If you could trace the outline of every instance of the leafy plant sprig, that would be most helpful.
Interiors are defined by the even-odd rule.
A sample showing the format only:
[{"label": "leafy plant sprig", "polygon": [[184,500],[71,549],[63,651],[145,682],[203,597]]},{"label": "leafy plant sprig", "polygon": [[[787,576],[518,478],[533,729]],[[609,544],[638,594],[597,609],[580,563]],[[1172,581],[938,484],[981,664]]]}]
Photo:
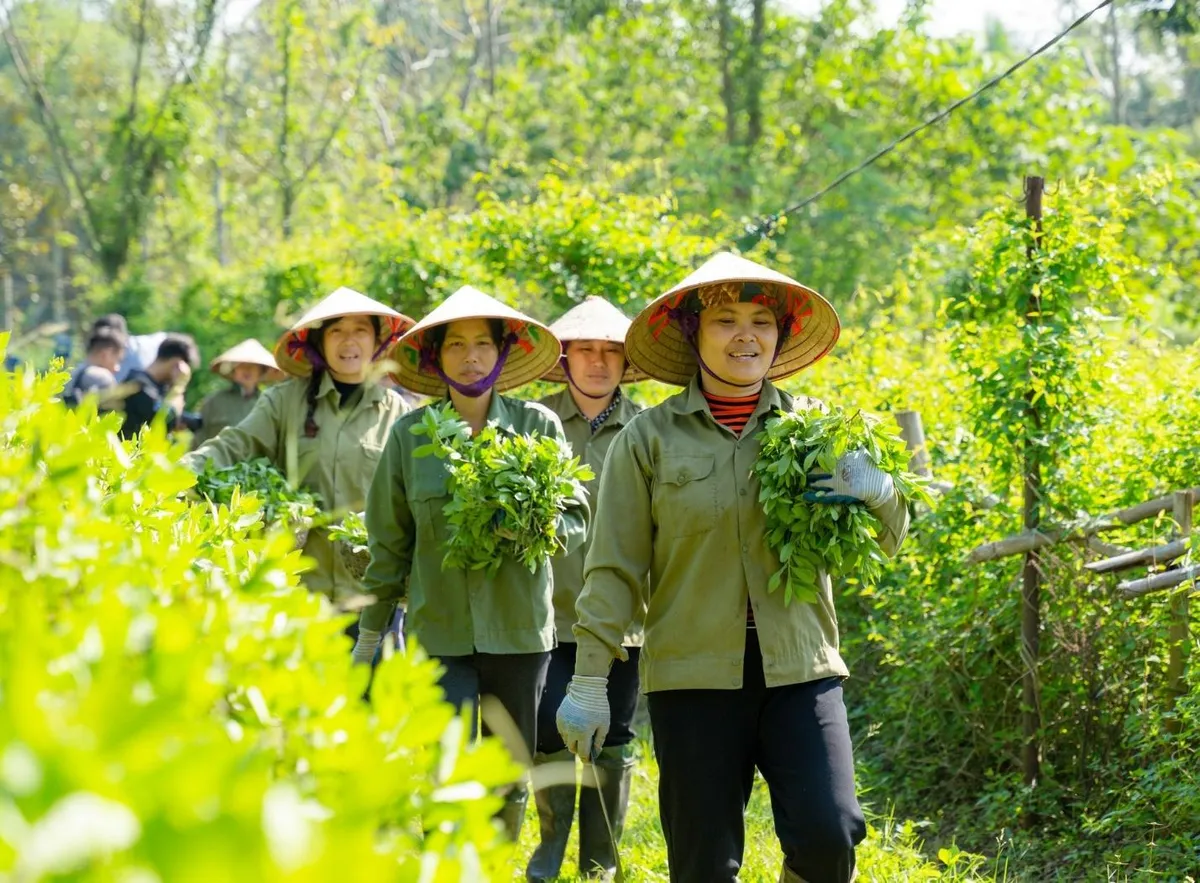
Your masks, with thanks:
[{"label": "leafy plant sprig", "polygon": [[264,526],[276,524],[293,525],[316,522],[320,514],[321,498],[307,489],[290,487],[283,473],[265,458],[258,458],[218,469],[210,460],[196,479],[195,491],[215,504],[229,505],[236,490],[246,494],[252,493],[261,501]]},{"label": "leafy plant sprig", "polygon": [[933,503],[923,478],[905,470],[909,457],[903,438],[871,415],[834,408],[826,412],[815,409],[792,411],[769,418],[760,436],[761,448],[754,469],[761,483],[759,498],[767,517],[767,541],[780,558],[781,568],[769,579],[768,590],[773,592],[783,586],[785,602],[815,602],[818,571],[825,570],[833,577],[852,576],[864,585],[874,584],[881,575],[882,553],[875,535],[880,523],[863,504],[833,505],[806,502],[802,497],[813,472],[833,473],[839,456],[863,448],[877,466],[892,476],[897,491],[911,502]]},{"label": "leafy plant sprig", "polygon": [[495,573],[504,558],[517,558],[533,573],[562,548],[557,522],[568,501],[594,473],[570,454],[570,449],[554,436],[510,435],[491,423],[473,436],[451,405],[427,407],[421,421],[410,429],[414,435],[428,437],[429,442],[414,449],[414,457],[436,456],[447,464],[450,499],[443,508],[450,529],[444,556],[445,566]]},{"label": "leafy plant sprig", "polygon": [[352,547],[356,551],[367,548],[368,536],[363,513],[350,511],[339,522],[329,528],[329,538],[333,541],[341,541]]}]

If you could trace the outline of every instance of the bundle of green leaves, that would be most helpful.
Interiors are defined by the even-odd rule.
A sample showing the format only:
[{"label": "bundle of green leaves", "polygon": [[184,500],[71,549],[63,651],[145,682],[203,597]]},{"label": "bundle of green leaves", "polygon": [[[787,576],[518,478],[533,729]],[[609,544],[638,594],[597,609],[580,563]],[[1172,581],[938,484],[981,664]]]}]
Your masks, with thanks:
[{"label": "bundle of green leaves", "polygon": [[447,463],[450,497],[443,510],[450,528],[444,560],[446,566],[495,573],[504,558],[516,558],[533,572],[561,549],[557,522],[567,503],[593,475],[557,437],[507,434],[491,423],[472,437],[468,424],[461,420],[451,405],[427,407],[421,422],[411,428],[412,434],[429,438],[429,443],[419,446],[414,453],[418,457],[434,455]]},{"label": "bundle of green leaves", "polygon": [[828,410],[806,409],[782,413],[769,419],[760,435],[761,449],[754,470],[762,484],[759,497],[767,517],[767,543],[779,555],[781,567],[769,580],[768,591],[784,590],[785,601],[815,602],[818,571],[824,569],[834,578],[854,579],[866,586],[874,584],[881,575],[882,554],[876,536],[880,523],[863,504],[833,505],[806,502],[802,495],[809,487],[812,473],[833,473],[838,459],[847,452],[864,449],[875,464],[893,477],[897,491],[910,502],[933,503],[922,478],[905,470],[910,455],[897,431],[883,425],[880,420],[859,410],[852,413],[836,408]]},{"label": "bundle of green leaves", "polygon": [[344,542],[354,549],[363,548],[367,546],[368,539],[363,512],[348,512],[340,522],[330,527],[329,536],[331,540]]},{"label": "bundle of green leaves", "polygon": [[271,526],[277,523],[292,526],[313,524],[320,512],[321,498],[307,489],[294,487],[289,484],[284,474],[264,457],[222,468],[215,467],[210,460],[196,479],[196,491],[214,504],[229,506],[236,495],[252,494],[260,501],[264,526]]}]

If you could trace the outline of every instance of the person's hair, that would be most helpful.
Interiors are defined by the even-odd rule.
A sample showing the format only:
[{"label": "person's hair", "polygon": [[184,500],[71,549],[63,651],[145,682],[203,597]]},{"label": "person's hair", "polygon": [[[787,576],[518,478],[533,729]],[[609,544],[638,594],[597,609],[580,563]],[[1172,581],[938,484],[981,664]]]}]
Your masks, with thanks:
[{"label": "person's hair", "polygon": [[[436,326],[428,331],[429,343],[434,353],[439,355],[451,323],[447,322]],[[501,346],[505,333],[505,321],[498,318],[485,318],[493,341],[497,347]]]},{"label": "person's hair", "polygon": [[193,338],[189,335],[177,333],[169,333],[164,339],[160,345],[156,354],[156,360],[168,360],[176,358],[180,358],[187,362],[191,368],[196,369],[200,363],[200,358],[198,349]]},{"label": "person's hair", "polygon": [[93,330],[87,342],[87,353],[91,354],[98,351],[108,349],[123,351],[126,347],[126,339],[113,328],[102,326]]},{"label": "person's hair", "polygon": [[[315,420],[316,402],[325,368],[314,366],[306,392],[306,413],[304,425],[305,438],[315,438],[319,432],[319,427]],[[307,342],[312,347],[325,359],[324,346],[324,334],[327,327],[339,320],[335,319],[324,323],[309,331]],[[368,316],[374,329],[377,342],[382,332],[382,322],[379,316],[373,314]]]},{"label": "person's hair", "polygon": [[121,341],[122,348],[127,348],[129,335],[125,317],[117,313],[109,313],[96,318],[93,322],[89,334],[89,349],[90,347],[90,339],[98,332],[103,331],[108,332]]},{"label": "person's hair", "polygon": [[128,329],[127,322],[124,316],[118,313],[108,313],[97,318],[93,321],[91,329],[93,332],[102,328],[114,329],[124,336],[128,336]]}]

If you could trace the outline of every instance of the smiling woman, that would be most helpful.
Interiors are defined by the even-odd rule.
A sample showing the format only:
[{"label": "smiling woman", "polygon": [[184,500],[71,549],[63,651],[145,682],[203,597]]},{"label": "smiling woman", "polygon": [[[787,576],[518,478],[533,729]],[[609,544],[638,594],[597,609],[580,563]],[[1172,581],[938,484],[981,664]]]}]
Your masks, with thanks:
[{"label": "smiling woman", "polygon": [[[382,357],[413,320],[349,288],[339,288],[303,315],[278,341],[274,356],[280,369],[293,377],[261,393],[247,417],[216,435],[183,460],[184,465],[198,473],[209,460],[219,468],[264,456],[287,475],[289,480],[320,495],[325,513],[361,511],[389,427],[408,409],[400,395],[377,384],[368,376],[370,363]],[[309,532],[303,550],[316,564],[302,576],[306,586],[335,600],[344,600],[361,592],[360,582],[346,567],[325,527],[319,526]]]}]

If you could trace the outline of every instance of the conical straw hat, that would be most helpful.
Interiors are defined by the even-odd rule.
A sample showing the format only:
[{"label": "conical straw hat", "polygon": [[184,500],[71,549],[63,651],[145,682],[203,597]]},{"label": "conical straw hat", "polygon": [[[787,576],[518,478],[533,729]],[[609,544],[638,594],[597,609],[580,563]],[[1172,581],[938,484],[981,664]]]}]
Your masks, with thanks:
[{"label": "conical straw hat", "polygon": [[[617,308],[601,297],[589,296],[581,303],[570,310],[550,326],[550,330],[563,344],[565,353],[567,342],[575,340],[593,340],[624,343],[631,321]],[[625,369],[620,381],[623,384],[645,379],[646,375],[635,367],[626,358]],[[567,379],[560,363],[556,363],[544,379],[552,382],[566,383]]]},{"label": "conical straw hat", "polygon": [[278,367],[272,354],[257,339],[247,339],[227,350],[215,358],[210,363],[210,370],[223,376],[228,376],[237,364],[251,364],[261,366],[269,371],[278,372]]},{"label": "conical straw hat", "polygon": [[708,297],[720,300],[739,297],[746,283],[762,287],[761,299],[772,308],[788,335],[766,376],[773,381],[785,378],[818,361],[832,349],[840,334],[840,322],[834,307],[820,294],[785,275],[733,254],[724,252],[716,255],[641,311],[632,323],[626,338],[626,358],[650,377],[672,384],[687,385],[699,369],[695,352],[670,314],[694,296],[693,302],[698,310]]},{"label": "conical straw hat", "polygon": [[293,376],[304,377],[311,375],[312,369],[306,345],[310,332],[333,320],[354,315],[378,316],[382,322],[378,350],[373,355],[376,359],[388,350],[391,344],[414,324],[414,320],[350,288],[340,287],[307,311],[279,340],[274,351],[276,361],[280,369]]},{"label": "conical straw hat", "polygon": [[499,392],[515,388],[542,377],[557,361],[561,353],[561,344],[547,327],[468,284],[456,291],[413,327],[394,345],[390,357],[399,367],[393,375],[400,385],[415,392],[436,397],[447,393],[447,384],[434,373],[421,369],[421,352],[427,341],[427,332],[438,326],[464,319],[500,319],[505,323],[507,330],[517,336],[493,388]]}]

